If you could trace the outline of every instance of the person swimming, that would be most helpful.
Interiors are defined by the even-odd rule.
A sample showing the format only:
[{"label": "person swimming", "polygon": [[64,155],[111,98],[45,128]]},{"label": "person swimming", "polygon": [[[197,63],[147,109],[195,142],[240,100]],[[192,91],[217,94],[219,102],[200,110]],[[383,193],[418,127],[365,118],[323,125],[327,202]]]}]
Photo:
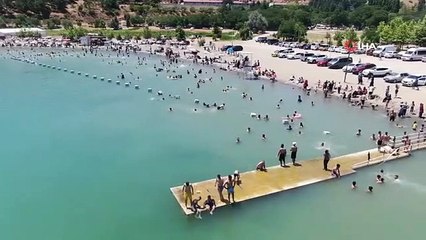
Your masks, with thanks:
[{"label": "person swimming", "polygon": [[357,134],[356,132],[356,136],[361,136],[361,129],[358,129]]},{"label": "person swimming", "polygon": [[299,126],[301,127],[299,128],[304,128],[303,122],[300,122]]},{"label": "person swimming", "polygon": [[292,129],[292,127],[289,123],[287,130],[291,131]]},{"label": "person swimming", "polygon": [[241,142],[239,137],[236,138],[236,143],[239,144]]},{"label": "person swimming", "polygon": [[265,141],[266,139],[266,135],[264,134],[263,133],[261,137],[263,138],[261,139]]},{"label": "person swimming", "polygon": [[247,133],[251,133],[251,128],[249,126],[247,129]]},{"label": "person swimming", "polygon": [[369,186],[367,192],[368,193],[373,193],[373,187],[371,186]]},{"label": "person swimming", "polygon": [[297,100],[300,104],[302,102],[301,95],[298,95],[298,100]]},{"label": "person swimming", "polygon": [[357,185],[356,181],[353,181],[351,185],[351,189],[354,190],[358,187],[357,186],[356,183]]}]

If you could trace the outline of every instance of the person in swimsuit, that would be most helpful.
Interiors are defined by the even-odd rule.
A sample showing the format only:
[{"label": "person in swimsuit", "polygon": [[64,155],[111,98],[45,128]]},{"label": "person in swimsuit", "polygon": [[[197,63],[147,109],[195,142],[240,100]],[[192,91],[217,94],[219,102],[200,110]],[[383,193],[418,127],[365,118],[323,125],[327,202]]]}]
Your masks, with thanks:
[{"label": "person in swimsuit", "polygon": [[296,162],[297,150],[296,142],[293,142],[291,149],[290,148],[291,153],[291,157],[293,165],[296,165]]},{"label": "person in swimsuit", "polygon": [[267,172],[266,165],[266,164],[264,160],[260,162],[256,165],[256,172],[257,170]]},{"label": "person in swimsuit", "polygon": [[234,180],[233,180],[231,175],[228,175],[228,179],[224,185],[225,189],[227,189],[228,195],[228,201],[231,202],[230,199],[232,195],[232,202],[235,203],[234,192],[235,184]]},{"label": "person in swimsuit", "polygon": [[220,200],[223,200],[224,199],[223,196],[224,182],[220,175],[218,174],[215,182],[215,186],[217,189],[219,194]]},{"label": "person in swimsuit", "polygon": [[285,147],[284,149],[284,144],[281,144],[281,146],[279,150],[278,151],[277,155],[279,159],[280,165],[282,167],[286,167],[285,162],[286,155],[287,153]]},{"label": "person in swimsuit", "polygon": [[341,174],[340,176],[340,164],[338,164],[337,163],[336,168],[335,167],[332,171],[332,176],[334,176],[336,178],[340,178]]},{"label": "person in swimsuit", "polygon": [[191,201],[191,205],[188,209],[192,210],[195,214],[195,217],[201,219],[202,219],[201,214],[201,209],[204,209],[200,206],[199,206],[198,202],[201,200],[201,196],[197,199],[195,199]]},{"label": "person in swimsuit", "polygon": [[194,190],[192,185],[188,182],[186,182],[183,186],[182,191],[184,195],[185,203],[186,208],[187,207],[188,199],[190,204],[192,203],[192,195],[194,194]]},{"label": "person in swimsuit", "polygon": [[206,210],[206,206],[208,206],[208,210],[209,210],[211,215],[212,215],[214,210],[215,210],[216,207],[215,200],[211,198],[211,195],[209,195],[208,194],[207,199],[204,203],[204,207]]}]

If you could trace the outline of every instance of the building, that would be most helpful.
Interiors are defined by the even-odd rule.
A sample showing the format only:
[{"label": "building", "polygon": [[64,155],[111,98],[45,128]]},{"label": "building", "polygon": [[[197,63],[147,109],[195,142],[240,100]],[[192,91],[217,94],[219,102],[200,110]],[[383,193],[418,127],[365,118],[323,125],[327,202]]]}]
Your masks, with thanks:
[{"label": "building", "polygon": [[[223,0],[182,0],[181,2],[185,5],[207,5],[218,6],[223,4]],[[309,0],[270,0],[265,2],[272,4],[270,5],[285,5],[294,4],[305,5],[309,4]],[[254,4],[258,2],[264,2],[260,0],[237,0],[232,2],[234,3],[232,4],[239,5],[247,5]]]},{"label": "building", "polygon": [[101,36],[100,36],[92,34],[89,34],[80,38],[80,44],[84,46],[102,46],[105,44],[106,38],[107,37]]},{"label": "building", "polygon": [[47,35],[47,31],[43,29],[39,28],[2,28],[4,29],[0,29],[0,38],[4,38],[8,37],[15,36],[19,35],[19,33],[24,32],[35,32],[39,33],[42,37]]}]

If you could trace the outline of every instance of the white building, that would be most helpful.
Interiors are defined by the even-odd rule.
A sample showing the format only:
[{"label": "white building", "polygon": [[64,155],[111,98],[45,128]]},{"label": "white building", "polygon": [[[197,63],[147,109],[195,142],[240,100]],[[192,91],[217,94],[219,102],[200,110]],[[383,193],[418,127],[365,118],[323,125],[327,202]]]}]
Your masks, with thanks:
[{"label": "white building", "polygon": [[19,34],[20,32],[24,31],[33,32],[37,32],[41,34],[41,36],[45,36],[47,35],[47,31],[43,29],[39,28],[3,28],[1,29],[0,30],[0,37],[4,37],[15,36]]}]

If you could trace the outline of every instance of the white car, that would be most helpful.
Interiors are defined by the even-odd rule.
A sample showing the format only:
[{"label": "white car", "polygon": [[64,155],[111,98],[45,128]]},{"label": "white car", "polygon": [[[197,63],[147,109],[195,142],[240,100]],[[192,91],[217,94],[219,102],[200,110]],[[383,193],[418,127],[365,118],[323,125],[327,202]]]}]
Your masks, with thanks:
[{"label": "white car", "polygon": [[291,54],[287,54],[287,59],[300,59],[303,53],[289,53]]},{"label": "white car", "polygon": [[414,74],[412,74],[402,79],[402,82],[401,82],[403,86],[407,86],[409,87],[413,86],[416,80],[417,80],[418,86],[425,86],[426,84],[426,75]]},{"label": "white car", "polygon": [[396,51],[387,51],[389,52],[385,52],[383,56],[386,58],[395,58],[397,56],[398,52]]},{"label": "white car", "polygon": [[285,58],[288,56],[286,55],[293,54],[295,53],[295,51],[291,49],[289,50],[278,53],[278,58]]},{"label": "white car", "polygon": [[311,56],[307,58],[307,62],[312,64],[316,64],[317,62],[318,61],[323,59],[327,57],[327,56],[323,54],[319,54],[317,55]]},{"label": "white car", "polygon": [[343,48],[341,48],[339,52],[342,54],[348,54],[349,53],[347,49]]},{"label": "white car", "polygon": [[363,64],[359,63],[351,63],[347,65],[342,68],[342,71],[345,72],[351,73],[353,68],[357,67]]},{"label": "white car", "polygon": [[375,77],[383,77],[388,75],[393,71],[389,68],[385,67],[373,67],[375,68],[367,69],[363,70],[362,73],[363,76],[367,76],[371,75]]}]

